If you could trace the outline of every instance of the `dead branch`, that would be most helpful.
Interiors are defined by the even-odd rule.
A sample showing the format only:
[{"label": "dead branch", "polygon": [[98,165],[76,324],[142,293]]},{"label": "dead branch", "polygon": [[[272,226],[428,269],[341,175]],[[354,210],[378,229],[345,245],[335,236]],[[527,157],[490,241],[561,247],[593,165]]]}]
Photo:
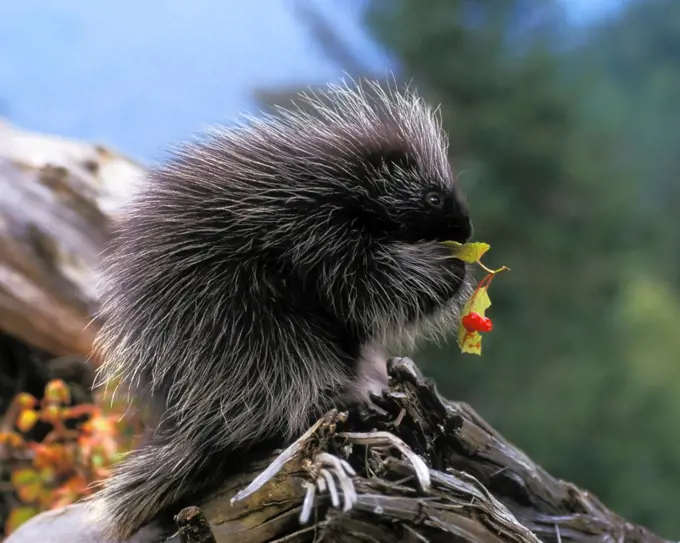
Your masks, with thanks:
[{"label": "dead branch", "polygon": [[[503,438],[466,404],[447,401],[438,395],[433,384],[424,379],[410,358],[392,360],[390,391],[380,406],[387,412],[368,421],[330,412],[286,451],[273,453],[270,458],[254,462],[248,471],[227,481],[221,489],[193,507],[183,510],[176,516],[177,532],[168,539],[160,538],[157,525],[135,536],[134,543],[214,541],[218,543],[278,543],[327,542],[342,543],[445,542],[498,543],[502,542],[661,543],[663,539],[607,509],[596,497],[570,483],[555,479]],[[50,533],[55,543],[75,542],[110,543],[84,521],[87,507],[81,504],[64,510],[44,513],[22,526],[6,543],[40,543]],[[350,494],[353,508],[343,512]]]},{"label": "dead branch", "polygon": [[[297,444],[297,454],[282,472],[244,501],[231,506],[229,500],[257,471],[232,480],[216,495],[199,505],[211,524],[216,540],[243,543],[271,541],[385,542],[406,541],[453,541],[490,542],[494,541],[603,543],[614,541],[659,543],[663,540],[642,527],[634,525],[608,509],[594,496],[570,483],[555,479],[515,447],[506,441],[466,404],[447,401],[438,395],[433,384],[425,380],[411,359],[397,359],[391,366],[391,393],[382,406],[389,414],[385,417],[372,419],[370,431],[340,421],[333,430],[324,425]],[[352,510],[345,514],[331,506],[329,493],[317,490],[312,523],[302,527],[298,519],[304,508],[305,487],[314,481],[304,463],[325,452],[348,461],[357,474],[352,480],[358,497]],[[386,435],[394,436],[426,462],[429,472],[430,487],[424,489],[415,463]]]}]

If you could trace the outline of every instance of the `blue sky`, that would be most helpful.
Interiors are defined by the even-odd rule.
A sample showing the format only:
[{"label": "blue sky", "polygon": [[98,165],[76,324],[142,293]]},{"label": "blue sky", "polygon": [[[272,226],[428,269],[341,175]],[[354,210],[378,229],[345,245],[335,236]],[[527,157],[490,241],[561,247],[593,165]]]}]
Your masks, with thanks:
[{"label": "blue sky", "polygon": [[560,0],[560,3],[563,4],[567,11],[575,22],[584,22],[607,14],[619,8],[623,0]]},{"label": "blue sky", "polygon": [[[167,146],[210,123],[226,122],[241,111],[252,111],[251,91],[255,87],[321,82],[341,77],[341,70],[318,53],[306,32],[294,18],[286,0],[191,0],[118,0],[114,2],[75,0],[25,0],[3,4],[0,13],[0,102],[0,113],[25,128],[105,143],[144,161],[161,159]],[[349,12],[340,9],[342,0],[314,0],[333,12],[334,23],[343,30],[350,44],[362,51],[362,58],[379,67],[382,56],[372,47]],[[622,0],[562,0],[574,20],[580,22],[613,10]]]}]

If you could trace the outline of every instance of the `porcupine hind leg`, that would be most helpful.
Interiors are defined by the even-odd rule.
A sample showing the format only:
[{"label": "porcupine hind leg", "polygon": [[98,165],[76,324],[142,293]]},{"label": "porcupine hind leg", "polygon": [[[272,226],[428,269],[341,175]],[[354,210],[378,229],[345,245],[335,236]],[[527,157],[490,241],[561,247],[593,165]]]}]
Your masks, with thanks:
[{"label": "porcupine hind leg", "polygon": [[[376,418],[384,418],[389,414],[379,405],[389,391],[387,365],[388,357],[381,345],[369,344],[363,348],[356,367],[356,376],[342,396],[338,407],[351,406],[351,411],[355,413],[365,425]],[[309,521],[317,493],[329,492],[332,507],[346,512],[352,509],[358,497],[351,478],[357,474],[347,461],[327,452],[321,452],[309,460],[306,469],[309,479],[305,484],[307,491],[300,517],[300,521],[303,525]]]},{"label": "porcupine hind leg", "polygon": [[[317,495],[328,493],[332,506],[345,512],[351,511],[358,498],[352,478],[358,474],[347,461],[340,457],[324,451],[317,454],[307,462],[306,471],[308,479],[304,484],[307,489],[299,519],[303,525],[310,521]],[[388,411],[382,409],[381,405],[388,406],[387,396],[389,392],[388,373],[388,358],[383,348],[374,346],[364,349],[358,368],[357,379],[352,386],[351,394],[356,403],[352,409],[360,418],[365,426],[373,428],[372,421],[387,422]],[[422,490],[427,490],[430,485],[429,468],[421,458],[412,452],[408,446],[398,437],[386,431],[350,432],[343,435],[351,443],[382,448],[393,448],[399,450],[410,463],[414,474]],[[332,421],[327,427],[334,428]]]}]

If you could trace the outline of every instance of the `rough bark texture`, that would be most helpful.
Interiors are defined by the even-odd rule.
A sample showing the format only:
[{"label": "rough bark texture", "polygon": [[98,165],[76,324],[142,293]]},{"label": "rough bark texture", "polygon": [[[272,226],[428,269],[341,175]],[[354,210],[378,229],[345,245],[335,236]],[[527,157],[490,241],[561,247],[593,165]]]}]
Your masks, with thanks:
[{"label": "rough bark texture", "polygon": [[[380,543],[399,542],[560,542],[572,541],[586,543],[633,542],[659,543],[665,540],[609,511],[595,496],[569,483],[555,479],[497,433],[466,404],[447,401],[438,395],[433,385],[425,380],[410,359],[397,359],[391,366],[391,392],[382,405],[388,414],[375,417],[367,428],[365,419],[323,423],[294,446],[287,462],[256,491],[232,506],[231,499],[278,457],[254,463],[250,471],[228,481],[222,489],[195,507],[179,512],[177,533],[166,541],[233,543],[294,542]],[[357,473],[352,479],[357,495],[353,509],[344,513],[330,506],[329,491],[317,493],[309,524],[299,524],[307,484],[320,474],[311,464],[323,451],[347,460]],[[50,541],[108,543],[92,527],[84,528],[82,509],[44,514],[26,523],[6,543],[40,543],[47,533],[60,535]],[[399,438],[408,451],[425,460],[427,477],[417,476],[416,464],[384,438],[386,434]],[[161,541],[152,530],[134,537],[136,543]],[[422,479],[430,479],[429,489],[422,489]],[[346,495],[340,491],[340,506]]]},{"label": "rough bark texture", "polygon": [[661,538],[611,512],[591,494],[549,475],[518,449],[506,441],[466,404],[447,401],[438,395],[433,385],[425,380],[410,359],[398,359],[391,369],[391,395],[382,406],[389,412],[386,417],[376,417],[371,423],[374,437],[386,431],[398,437],[425,461],[430,471],[431,487],[425,491],[420,488],[412,463],[393,447],[351,444],[347,431],[365,430],[352,421],[337,426],[334,430],[316,431],[300,448],[305,460],[324,450],[347,459],[358,474],[353,480],[359,499],[350,513],[343,513],[329,507],[328,492],[318,496],[314,522],[303,528],[298,522],[304,494],[302,482],[311,480],[308,471],[292,460],[287,472],[241,503],[231,506],[228,500],[243,481],[232,481],[216,496],[200,506],[211,525],[217,542],[249,543],[269,541],[386,542],[402,541],[544,542],[575,541],[589,543],[617,541],[638,542],[662,542]]},{"label": "rough bark texture", "polygon": [[[494,542],[576,541],[587,543],[618,541],[659,542],[664,540],[611,512],[591,494],[549,475],[485,423],[468,405],[443,400],[408,359],[398,359],[391,369],[391,394],[382,402],[386,415],[377,415],[370,421],[350,415],[348,421],[329,419],[318,425],[294,446],[291,458],[263,487],[231,506],[230,500],[268,466],[281,464],[280,456],[254,463],[250,471],[228,481],[218,493],[177,516],[177,532],[169,541],[234,543],[279,542],[442,542],[449,541]],[[112,219],[123,195],[144,169],[104,148],[26,133],[0,123],[0,332],[51,356],[89,354],[96,326],[86,326],[97,305],[95,265],[108,238]],[[87,519],[87,505],[81,504],[41,514],[22,526],[5,543],[109,543]],[[324,452],[348,461],[356,473],[351,479],[357,496],[349,513],[330,506],[329,492],[318,490],[308,524],[299,524],[309,483],[324,473],[314,463]],[[138,543],[162,540],[152,526],[132,539]],[[340,504],[349,495],[340,491]]]}]

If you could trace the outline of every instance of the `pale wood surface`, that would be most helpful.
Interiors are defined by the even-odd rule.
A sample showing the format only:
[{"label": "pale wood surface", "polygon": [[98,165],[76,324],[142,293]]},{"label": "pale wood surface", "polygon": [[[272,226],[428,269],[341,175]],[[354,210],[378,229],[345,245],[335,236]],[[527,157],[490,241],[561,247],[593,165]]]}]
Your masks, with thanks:
[{"label": "pale wood surface", "polygon": [[54,355],[89,355],[97,325],[88,326],[97,307],[97,288],[96,266],[101,252],[110,236],[111,221],[125,196],[144,172],[142,166],[104,147],[25,131],[0,120],[0,329],[25,343]]}]

